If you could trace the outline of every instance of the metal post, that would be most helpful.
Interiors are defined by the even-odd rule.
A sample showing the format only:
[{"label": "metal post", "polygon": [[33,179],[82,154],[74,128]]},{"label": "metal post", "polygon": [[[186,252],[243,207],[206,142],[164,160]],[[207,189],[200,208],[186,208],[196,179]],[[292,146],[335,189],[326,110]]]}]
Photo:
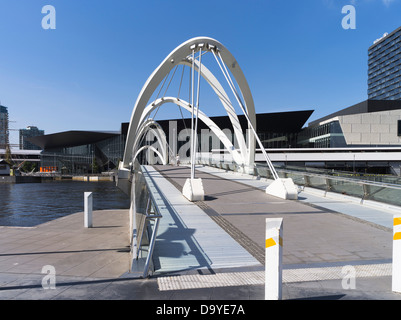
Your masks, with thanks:
[{"label": "metal post", "polygon": [[392,291],[396,292],[401,293],[401,214],[396,214],[393,218],[393,245],[392,268]]},{"label": "metal post", "polygon": [[159,225],[160,218],[156,218],[154,226],[154,229],[151,238],[149,246],[149,249],[144,268],[143,277],[144,278],[146,278],[148,276],[151,258],[152,258],[157,234]]},{"label": "metal post", "polygon": [[84,192],[84,227],[87,228],[92,228],[92,219],[93,203],[93,199],[92,192]]},{"label": "metal post", "polygon": [[192,80],[190,84],[191,94],[191,143],[191,147],[190,151],[191,151],[190,155],[191,161],[191,179],[195,178],[192,164],[194,160],[194,75],[195,55],[195,45],[193,45],[192,47],[191,45],[192,53],[192,70],[191,68],[192,76]]},{"label": "metal post", "polygon": [[305,187],[309,187],[310,185],[310,180],[309,176],[305,175],[304,174],[304,178],[305,184],[304,185]]},{"label": "metal post", "polygon": [[283,237],[282,235],[283,231],[283,218],[266,218],[266,229],[265,252],[265,300],[281,300],[282,296],[282,259]]},{"label": "metal post", "polygon": [[328,178],[325,179],[326,185],[326,192],[330,192],[331,190],[331,188],[330,179]]}]

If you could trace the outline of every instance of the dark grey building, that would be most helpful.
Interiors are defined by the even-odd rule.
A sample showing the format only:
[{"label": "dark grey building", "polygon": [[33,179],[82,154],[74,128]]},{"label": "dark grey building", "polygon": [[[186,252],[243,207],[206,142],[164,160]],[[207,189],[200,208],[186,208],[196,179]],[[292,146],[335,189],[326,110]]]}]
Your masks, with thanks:
[{"label": "dark grey building", "polygon": [[8,111],[7,107],[3,106],[0,105],[0,149],[6,149],[6,148],[9,144],[9,126]]},{"label": "dark grey building", "polygon": [[29,126],[25,129],[20,129],[19,132],[19,148],[22,150],[40,150],[42,149],[38,146],[27,140],[27,139],[32,137],[41,136],[45,134],[44,130],[40,130],[35,126]]},{"label": "dark grey building", "polygon": [[401,100],[401,27],[400,27],[389,34],[384,34],[383,37],[375,41],[373,45],[368,50],[368,99],[381,100]]}]

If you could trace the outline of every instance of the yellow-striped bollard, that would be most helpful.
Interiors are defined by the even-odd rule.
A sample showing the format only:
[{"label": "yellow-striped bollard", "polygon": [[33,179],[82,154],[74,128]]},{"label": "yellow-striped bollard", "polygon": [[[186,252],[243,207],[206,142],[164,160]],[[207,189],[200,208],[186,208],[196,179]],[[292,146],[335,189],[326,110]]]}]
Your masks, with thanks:
[{"label": "yellow-striped bollard", "polygon": [[392,267],[392,291],[401,293],[401,215],[394,215],[393,220],[393,246]]},{"label": "yellow-striped bollard", "polygon": [[282,268],[283,232],[283,218],[266,218],[266,229],[265,252],[265,300],[281,300],[282,296]]}]

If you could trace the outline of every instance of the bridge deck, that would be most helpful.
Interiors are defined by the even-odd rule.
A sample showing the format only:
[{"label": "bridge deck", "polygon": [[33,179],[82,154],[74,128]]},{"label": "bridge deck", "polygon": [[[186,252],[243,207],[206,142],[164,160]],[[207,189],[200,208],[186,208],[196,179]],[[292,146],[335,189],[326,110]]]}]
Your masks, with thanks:
[{"label": "bridge deck", "polygon": [[[167,243],[165,235],[172,231],[170,237],[190,236],[198,251],[203,253],[204,260],[193,264],[186,263],[196,269],[200,264],[211,268],[248,266],[258,260],[263,265],[264,253],[265,219],[269,217],[284,217],[284,239],[283,262],[285,268],[296,268],[302,266],[321,265],[328,266],[340,263],[362,263],[377,264],[391,262],[392,246],[392,233],[390,229],[349,216],[332,210],[298,201],[288,201],[269,196],[259,188],[267,182],[253,180],[253,186],[239,182],[232,173],[233,179],[227,179],[208,173],[197,170],[197,177],[202,178],[206,196],[205,201],[190,203],[180,193],[186,178],[189,177],[189,167],[158,166],[147,166],[159,187],[177,211],[177,216],[165,220],[164,231],[157,245],[158,249],[157,255],[163,270],[163,261],[168,259],[168,269],[181,268],[186,269],[185,264],[181,265],[183,256],[191,256],[191,252],[176,244],[171,248],[162,245]],[[217,250],[224,241],[229,241],[230,247],[239,250],[236,244],[245,249],[249,256],[235,255],[232,250]],[[170,228],[181,219],[180,234]],[[211,229],[220,225],[219,236]],[[228,239],[235,240],[236,245],[226,239]],[[249,254],[255,259],[250,259]]]},{"label": "bridge deck", "polygon": [[[261,265],[251,254],[240,245],[207,215],[199,206],[186,200],[182,195],[180,191],[151,166],[145,166],[145,168],[162,193],[168,203],[170,215],[164,215],[160,222],[154,255],[155,272],[160,273],[199,269],[208,269],[242,267],[256,267]],[[168,166],[166,170],[173,168]]]}]

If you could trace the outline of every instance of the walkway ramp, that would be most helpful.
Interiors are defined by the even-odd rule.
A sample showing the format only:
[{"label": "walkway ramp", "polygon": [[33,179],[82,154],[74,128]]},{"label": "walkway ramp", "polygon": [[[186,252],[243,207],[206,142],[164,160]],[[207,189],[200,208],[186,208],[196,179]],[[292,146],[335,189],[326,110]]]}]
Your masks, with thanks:
[{"label": "walkway ramp", "polygon": [[181,192],[152,166],[143,166],[158,188],[168,206],[170,215],[164,215],[160,222],[153,258],[155,273],[159,274],[161,273],[186,271],[198,269],[214,269],[248,267],[261,267],[261,263],[257,260],[225,231],[210,218],[200,207],[184,198]]},{"label": "walkway ramp", "polygon": [[[219,226],[263,265],[264,259],[265,219],[282,217],[284,221],[284,236],[283,263],[285,268],[303,268],[317,265],[331,268],[333,264],[342,263],[354,265],[357,263],[380,264],[391,262],[392,252],[392,232],[389,228],[365,220],[361,217],[352,216],[355,212],[354,206],[348,203],[347,210],[342,213],[326,207],[326,203],[316,203],[310,204],[300,200],[284,200],[268,195],[263,191],[267,181],[253,179],[244,175],[221,171],[222,175],[215,172],[202,172],[201,170],[209,171],[208,167],[197,167],[196,178],[202,178],[205,191],[205,200],[196,202],[191,205],[203,210],[215,223]],[[177,167],[156,165],[155,167],[170,185],[167,189],[183,199],[180,190],[189,174],[189,168],[184,166]],[[389,214],[383,213],[386,218]]]}]

